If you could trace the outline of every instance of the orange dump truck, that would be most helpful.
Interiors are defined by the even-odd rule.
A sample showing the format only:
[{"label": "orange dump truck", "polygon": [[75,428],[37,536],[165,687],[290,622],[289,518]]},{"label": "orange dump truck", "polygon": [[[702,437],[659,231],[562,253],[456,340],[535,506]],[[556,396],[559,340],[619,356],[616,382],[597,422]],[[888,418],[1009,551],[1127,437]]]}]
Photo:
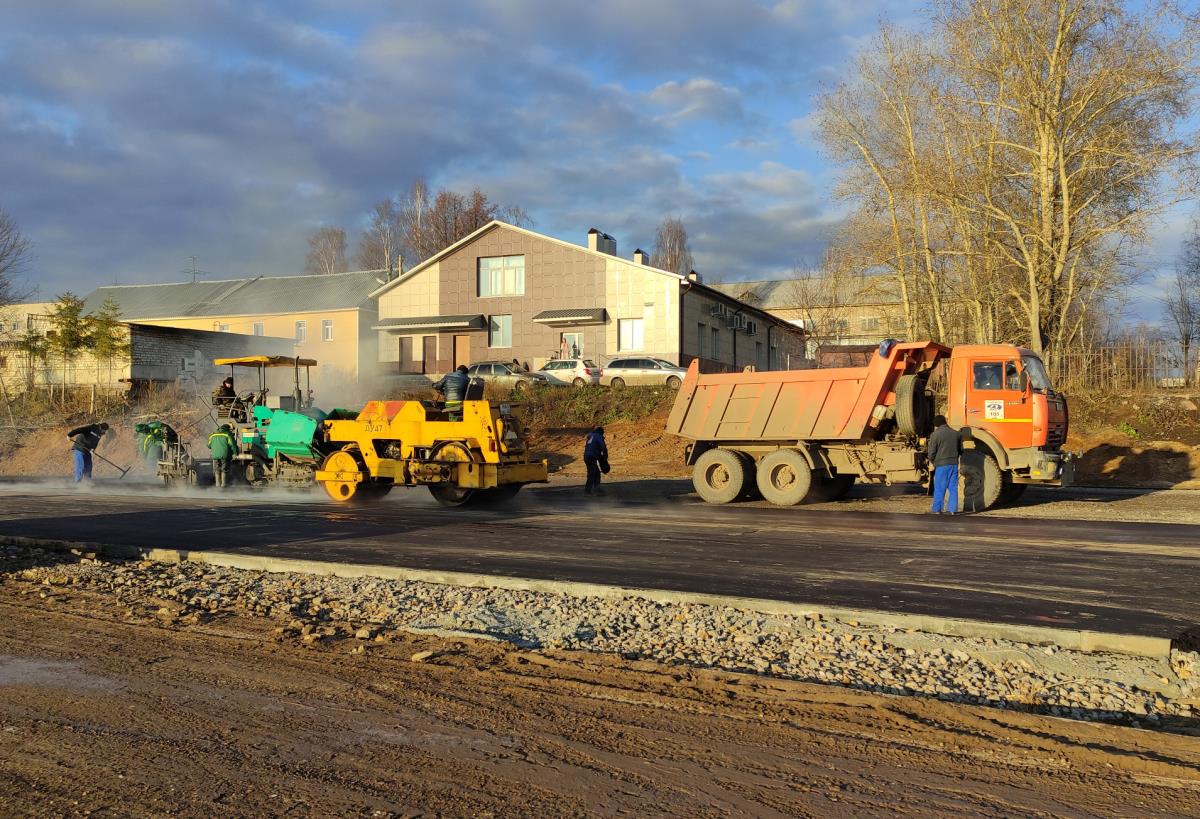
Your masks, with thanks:
[{"label": "orange dump truck", "polygon": [[940,413],[965,434],[962,464],[964,508],[978,510],[1016,500],[1028,484],[1059,485],[1071,483],[1073,457],[1062,449],[1067,434],[1068,412],[1065,398],[1055,392],[1041,360],[1031,350],[1009,345],[977,345],[949,348],[933,342],[885,342],[866,367],[701,375],[694,361],[680,388],[666,427],[669,433],[691,440],[685,454],[697,492],[707,502],[724,503],[758,493],[778,505],[793,505],[807,500],[833,500],[845,495],[856,481],[880,484],[927,482],[931,471],[923,453],[934,415]]}]

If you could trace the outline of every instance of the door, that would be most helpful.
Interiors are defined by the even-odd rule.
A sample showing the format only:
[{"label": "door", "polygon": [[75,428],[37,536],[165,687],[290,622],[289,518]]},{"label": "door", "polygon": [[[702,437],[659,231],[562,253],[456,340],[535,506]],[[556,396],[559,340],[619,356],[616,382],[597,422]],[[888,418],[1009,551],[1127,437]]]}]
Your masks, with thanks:
[{"label": "door", "polygon": [[648,359],[639,359],[635,362],[637,369],[632,372],[634,378],[628,382],[640,385],[655,385],[665,379],[659,367],[656,363]]},{"label": "door", "polygon": [[399,342],[399,371],[402,373],[412,373],[417,371],[413,354],[413,339],[410,337],[400,337]]},{"label": "door", "polygon": [[561,357],[566,358],[581,358],[584,352],[584,336],[582,332],[568,332],[562,334],[562,349],[566,353]]},{"label": "door", "polygon": [[454,367],[471,365],[471,335],[455,335],[453,340],[454,346]]},{"label": "door", "polygon": [[1019,361],[1012,359],[998,358],[972,360],[967,397],[966,422],[968,426],[989,431],[1007,448],[1012,449],[1030,446],[1032,431],[1032,402],[1026,390],[1022,389]]},{"label": "door", "polygon": [[437,351],[437,336],[425,336],[422,338],[423,354],[423,374],[432,374],[438,372]]}]

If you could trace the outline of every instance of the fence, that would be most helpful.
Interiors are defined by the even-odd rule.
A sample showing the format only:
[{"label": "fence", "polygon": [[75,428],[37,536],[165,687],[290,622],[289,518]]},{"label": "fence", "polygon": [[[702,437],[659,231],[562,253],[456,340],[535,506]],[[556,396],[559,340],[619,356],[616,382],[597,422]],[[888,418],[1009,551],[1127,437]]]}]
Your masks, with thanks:
[{"label": "fence", "polygon": [[1051,362],[1050,371],[1056,388],[1065,392],[1100,390],[1122,393],[1152,391],[1167,388],[1182,388],[1189,382],[1179,358],[1166,343],[1159,341],[1146,341],[1061,353]]}]

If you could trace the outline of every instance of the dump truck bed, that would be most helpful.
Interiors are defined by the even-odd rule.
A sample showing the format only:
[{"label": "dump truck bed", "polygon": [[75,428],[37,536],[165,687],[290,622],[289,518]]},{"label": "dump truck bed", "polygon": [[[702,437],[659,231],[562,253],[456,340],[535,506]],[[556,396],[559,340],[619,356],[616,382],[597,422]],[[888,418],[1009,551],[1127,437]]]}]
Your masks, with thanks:
[{"label": "dump truck bed", "polygon": [[890,406],[895,402],[894,390],[901,375],[909,374],[948,355],[949,349],[933,342],[893,343],[884,354],[875,353],[867,367],[753,372],[701,375],[694,360],[680,389],[665,429],[668,433],[698,441],[748,441],[859,440],[869,436],[872,414],[877,405]]}]

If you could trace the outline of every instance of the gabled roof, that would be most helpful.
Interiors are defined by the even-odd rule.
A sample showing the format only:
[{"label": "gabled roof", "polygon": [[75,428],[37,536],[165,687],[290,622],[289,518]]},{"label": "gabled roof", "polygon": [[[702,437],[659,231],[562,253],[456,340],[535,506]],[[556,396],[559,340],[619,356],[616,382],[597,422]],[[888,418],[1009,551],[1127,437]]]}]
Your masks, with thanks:
[{"label": "gabled roof", "polygon": [[125,320],[273,314],[351,309],[372,305],[371,291],[378,287],[380,278],[386,275],[386,271],[359,271],[339,274],[244,278],[218,281],[108,286],[93,291],[85,300],[85,312],[97,311],[108,297],[119,305],[121,318]]},{"label": "gabled roof", "polygon": [[498,227],[503,227],[531,237],[557,244],[565,248],[603,258],[607,260],[614,259],[631,266],[663,275],[678,280],[685,278],[668,271],[634,262],[612,254],[596,251],[584,246],[565,241],[498,220],[494,220],[479,228],[443,250],[419,263],[398,277],[382,285],[371,293],[371,297],[377,297],[403,282],[413,277],[431,265],[452,254],[485,233]]}]

